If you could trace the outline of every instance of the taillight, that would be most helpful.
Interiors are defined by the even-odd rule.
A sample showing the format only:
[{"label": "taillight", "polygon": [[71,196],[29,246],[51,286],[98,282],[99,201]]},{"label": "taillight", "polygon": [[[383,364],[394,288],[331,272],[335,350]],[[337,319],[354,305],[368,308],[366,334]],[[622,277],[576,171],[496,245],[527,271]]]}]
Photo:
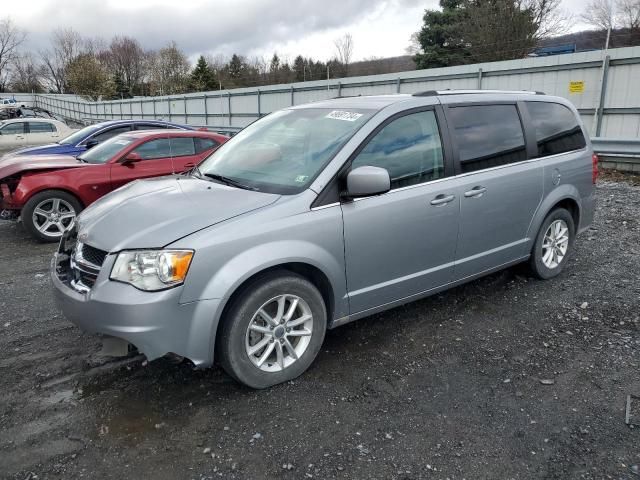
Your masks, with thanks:
[{"label": "taillight", "polygon": [[599,171],[598,170],[598,159],[599,161],[597,154],[594,153],[592,156],[592,180],[593,184],[596,184],[597,179]]}]

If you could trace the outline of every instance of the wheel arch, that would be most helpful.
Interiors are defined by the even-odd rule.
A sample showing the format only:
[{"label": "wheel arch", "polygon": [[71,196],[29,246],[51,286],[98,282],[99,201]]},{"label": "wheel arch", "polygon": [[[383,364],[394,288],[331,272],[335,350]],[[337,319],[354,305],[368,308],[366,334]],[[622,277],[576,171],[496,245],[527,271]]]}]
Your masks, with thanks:
[{"label": "wheel arch", "polygon": [[336,308],[335,301],[334,290],[326,273],[316,266],[303,261],[289,261],[264,268],[252,274],[246,278],[237,286],[220,307],[220,314],[215,332],[215,338],[217,339],[229,310],[232,308],[235,302],[252,283],[267,275],[280,272],[285,273],[294,273],[304,278],[312,283],[320,292],[324,301],[327,312],[327,325],[330,325]]},{"label": "wheel arch", "polygon": [[[34,196],[44,192],[51,191],[57,191],[65,193],[74,197],[79,203],[83,209],[87,207],[81,196],[75,191],[71,189],[66,186],[54,186],[42,184],[42,185],[29,186],[29,188],[24,187],[24,191],[20,197],[20,204],[22,205],[21,210]],[[18,188],[20,189],[20,185]]]},{"label": "wheel arch", "polygon": [[551,192],[544,198],[534,216],[530,225],[528,233],[528,237],[532,245],[539,230],[542,224],[549,213],[557,208],[564,208],[569,211],[574,221],[576,234],[579,229],[582,212],[582,204],[580,195],[576,188],[570,185],[562,185]]}]

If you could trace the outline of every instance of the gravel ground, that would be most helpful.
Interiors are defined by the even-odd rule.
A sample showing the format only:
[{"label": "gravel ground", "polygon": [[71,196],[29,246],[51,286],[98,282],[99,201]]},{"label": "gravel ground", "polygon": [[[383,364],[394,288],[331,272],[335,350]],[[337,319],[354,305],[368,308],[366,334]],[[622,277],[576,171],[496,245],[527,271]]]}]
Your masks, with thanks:
[{"label": "gravel ground", "polygon": [[[202,371],[165,359],[147,364],[139,357],[107,362],[98,359],[99,341],[69,324],[53,306],[48,277],[48,263],[54,246],[34,244],[15,222],[0,223],[0,478],[111,478],[198,479],[211,478],[357,478],[412,479],[539,478],[636,479],[640,473],[640,428],[625,425],[626,395],[640,393],[640,188],[624,177],[606,177],[598,186],[599,204],[595,226],[580,237],[569,266],[559,278],[545,282],[532,279],[523,268],[513,268],[450,291],[329,332],[323,349],[310,371],[295,381],[263,391],[252,391],[237,385],[217,368]],[[631,409],[640,424],[640,399]]]}]

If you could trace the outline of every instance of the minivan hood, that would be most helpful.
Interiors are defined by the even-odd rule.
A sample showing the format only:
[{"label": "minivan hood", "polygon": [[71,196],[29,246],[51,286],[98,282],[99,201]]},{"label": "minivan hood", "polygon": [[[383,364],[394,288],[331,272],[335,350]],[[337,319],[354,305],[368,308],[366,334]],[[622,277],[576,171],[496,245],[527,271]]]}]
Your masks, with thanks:
[{"label": "minivan hood", "polygon": [[229,219],[274,203],[281,196],[245,190],[191,177],[179,176],[170,176],[146,180],[135,181],[107,195],[84,210],[77,220],[79,240],[104,251],[115,252],[125,249],[160,248],[194,232]]}]

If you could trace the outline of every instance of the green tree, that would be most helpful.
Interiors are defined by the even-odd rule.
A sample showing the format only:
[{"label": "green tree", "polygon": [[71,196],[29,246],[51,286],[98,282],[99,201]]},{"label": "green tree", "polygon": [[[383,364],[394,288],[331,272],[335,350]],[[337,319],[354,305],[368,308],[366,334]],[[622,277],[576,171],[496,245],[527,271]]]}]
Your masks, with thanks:
[{"label": "green tree", "polygon": [[205,91],[214,90],[218,84],[214,73],[207,63],[203,55],[198,58],[196,65],[191,74],[191,88],[196,91]]},{"label": "green tree", "polygon": [[306,63],[304,59],[300,54],[295,59],[293,65],[293,69],[295,73],[295,81],[301,82],[306,80]]},{"label": "green tree", "polygon": [[117,70],[113,77],[113,81],[115,93],[115,97],[122,99],[125,98],[131,98],[131,93],[128,87],[125,83],[122,74]]},{"label": "green tree", "polygon": [[424,24],[417,37],[423,51],[416,54],[414,58],[417,68],[430,68],[464,64],[471,60],[471,54],[464,39],[464,25],[469,22],[467,8],[469,0],[440,0],[441,10],[426,10],[423,19]]},{"label": "green tree", "polygon": [[228,77],[231,83],[230,87],[242,86],[242,78],[245,72],[246,68],[246,63],[242,57],[236,54],[233,54],[231,59],[227,65],[225,69]]},{"label": "green tree", "polygon": [[442,67],[446,66],[520,58],[524,57],[542,38],[560,33],[564,27],[562,16],[558,10],[560,0],[440,0],[440,10],[426,10],[423,19],[423,26],[418,35],[420,50],[414,58],[418,68]]},{"label": "green tree", "polygon": [[67,69],[67,77],[69,86],[73,93],[83,96],[92,101],[96,101],[102,98],[108,98],[113,96],[115,92],[115,88],[113,82],[107,72],[105,67],[91,54],[84,53],[79,55],[68,64]]}]

